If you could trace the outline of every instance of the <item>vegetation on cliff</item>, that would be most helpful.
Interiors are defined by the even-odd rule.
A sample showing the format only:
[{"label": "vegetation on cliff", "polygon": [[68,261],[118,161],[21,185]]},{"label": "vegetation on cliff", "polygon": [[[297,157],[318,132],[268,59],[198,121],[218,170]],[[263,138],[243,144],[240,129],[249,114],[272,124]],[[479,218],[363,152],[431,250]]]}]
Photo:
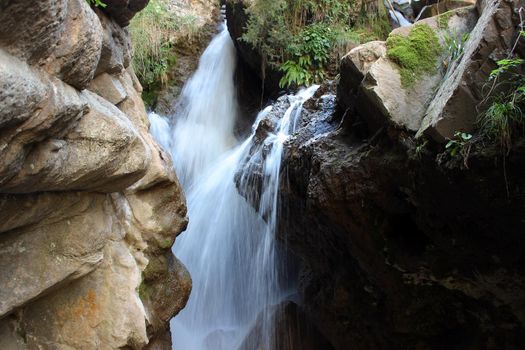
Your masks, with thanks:
[{"label": "vegetation on cliff", "polygon": [[390,30],[390,26],[381,2],[357,2],[346,0],[255,0],[246,8],[249,15],[248,25],[242,39],[249,44],[263,55],[264,64],[281,71],[283,76],[280,82],[280,87],[289,87],[309,84],[322,81],[327,74],[335,75],[335,69],[342,55],[346,53],[351,47],[361,42],[376,39],[384,39]]},{"label": "vegetation on cliff", "polygon": [[130,28],[132,43],[134,50],[133,64],[136,74],[144,88],[143,98],[147,105],[151,105],[155,98],[157,91],[168,83],[168,73],[171,67],[175,65],[177,57],[173,49],[178,40],[183,39],[188,40],[197,35],[195,22],[197,18],[191,15],[181,15],[171,9],[169,0],[151,0],[148,6],[131,21]]}]

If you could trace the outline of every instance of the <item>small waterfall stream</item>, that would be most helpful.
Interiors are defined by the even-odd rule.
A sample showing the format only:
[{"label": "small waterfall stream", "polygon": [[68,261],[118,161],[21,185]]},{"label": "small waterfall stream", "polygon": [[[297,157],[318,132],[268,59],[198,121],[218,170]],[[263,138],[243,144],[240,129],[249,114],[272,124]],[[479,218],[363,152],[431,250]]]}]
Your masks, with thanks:
[{"label": "small waterfall stream", "polygon": [[[160,144],[171,153],[177,173],[186,194],[190,221],[187,230],[178,237],[173,248],[174,252],[189,270],[193,281],[193,288],[187,306],[172,320],[173,350],[231,350],[240,348],[251,349],[256,347],[242,342],[257,319],[264,321],[256,343],[267,349],[273,348],[272,318],[267,311],[268,307],[279,303],[294,291],[281,283],[282,263],[283,258],[274,237],[277,221],[278,182],[283,144],[294,129],[304,101],[313,95],[317,87],[312,87],[289,97],[290,106],[261,144],[254,149],[253,140],[258,123],[272,110],[270,106],[260,112],[253,126],[251,135],[242,141],[234,137],[234,126],[238,113],[233,78],[235,66],[235,48],[227,30],[223,30],[215,37],[201,57],[198,69],[184,87],[174,116],[168,120],[153,113],[150,114],[151,132]],[[251,163],[258,164],[262,172],[262,188],[254,193]],[[246,196],[256,198],[258,211],[239,192],[238,186]]]}]

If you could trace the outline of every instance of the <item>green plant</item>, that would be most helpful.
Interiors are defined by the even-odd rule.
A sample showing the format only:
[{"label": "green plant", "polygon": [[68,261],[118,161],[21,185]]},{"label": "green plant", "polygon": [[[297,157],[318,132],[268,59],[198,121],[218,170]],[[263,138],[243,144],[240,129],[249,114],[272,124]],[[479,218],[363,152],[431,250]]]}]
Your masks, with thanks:
[{"label": "green plant", "polygon": [[401,35],[395,34],[389,36],[386,43],[387,47],[387,56],[399,66],[402,85],[405,87],[409,87],[425,73],[434,73],[437,69],[437,60],[442,51],[442,48],[436,35],[433,29],[426,24],[416,24],[406,37]]},{"label": "green plant", "polygon": [[453,157],[459,155],[466,156],[465,152],[466,146],[470,144],[470,140],[472,139],[472,135],[468,133],[462,132],[456,132],[453,139],[450,139],[445,146],[445,150]]},{"label": "green plant", "polygon": [[312,76],[309,70],[309,66],[308,59],[299,57],[298,62],[292,61],[288,61],[281,65],[280,69],[284,74],[279,83],[279,87],[283,88],[295,85],[296,86],[309,85],[312,80]]},{"label": "green plant", "polygon": [[428,144],[428,140],[426,139],[423,140],[423,141],[416,145],[415,152],[415,154],[417,158],[421,158],[421,157],[425,151]]},{"label": "green plant", "polygon": [[177,56],[174,49],[177,43],[184,42],[185,46],[198,37],[197,24],[198,18],[192,14],[179,15],[169,8],[169,0],[151,0],[146,8],[137,14],[133,19],[129,27],[134,51],[133,60],[133,67],[144,89],[142,96],[146,104],[150,106],[155,103],[157,91],[168,83],[170,70],[177,64]]},{"label": "green plant", "polygon": [[[280,82],[280,87],[291,87],[318,81],[329,73],[334,72],[340,58],[354,45],[364,40],[364,33],[369,28],[378,28],[383,33],[391,30],[386,16],[382,17],[372,11],[367,15],[365,20],[356,20],[363,9],[363,4],[349,0],[252,0],[246,10],[249,16],[242,40],[252,46],[263,56],[261,71],[264,79],[266,66],[282,71],[283,76]],[[379,39],[374,35],[374,39]]]},{"label": "green plant", "polygon": [[448,54],[448,62],[449,66],[453,62],[459,59],[463,56],[465,45],[469,37],[469,33],[464,33],[463,35],[459,35],[456,33],[447,32],[444,37],[445,47]]},{"label": "green plant", "polygon": [[107,3],[106,5],[102,0],[85,0],[89,3],[88,4],[93,6],[98,7],[104,8],[107,7]]},{"label": "green plant", "polygon": [[[482,135],[489,139],[498,140],[504,154],[506,155],[510,152],[512,143],[512,131],[525,126],[525,116],[523,110],[525,107],[525,78],[520,67],[524,65],[525,60],[521,58],[512,56],[512,51],[507,58],[496,61],[497,68],[491,71],[489,78],[492,83],[488,96],[485,100],[491,102],[486,110],[479,116],[478,123]],[[525,36],[522,30],[517,40]],[[504,91],[502,92],[492,93],[497,90]]]}]

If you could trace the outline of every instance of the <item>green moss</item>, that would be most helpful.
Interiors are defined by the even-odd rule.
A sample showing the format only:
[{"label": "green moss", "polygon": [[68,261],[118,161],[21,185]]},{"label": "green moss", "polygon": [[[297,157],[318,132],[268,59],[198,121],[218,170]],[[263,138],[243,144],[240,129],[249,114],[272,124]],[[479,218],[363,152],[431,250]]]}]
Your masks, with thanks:
[{"label": "green moss", "polygon": [[150,287],[144,282],[143,280],[138,289],[139,295],[139,296],[143,302],[144,301],[148,300],[152,292]]},{"label": "green moss", "polygon": [[439,28],[446,29],[448,29],[448,23],[451,17],[454,15],[455,11],[453,10],[451,10],[437,16],[437,21]]},{"label": "green moss", "polygon": [[412,86],[416,80],[420,78],[424,73],[433,74],[437,69],[437,60],[442,51],[442,48],[436,35],[433,29],[426,24],[416,24],[407,37],[395,34],[390,35],[386,42],[387,46],[387,57],[399,65],[402,85],[406,88]]}]

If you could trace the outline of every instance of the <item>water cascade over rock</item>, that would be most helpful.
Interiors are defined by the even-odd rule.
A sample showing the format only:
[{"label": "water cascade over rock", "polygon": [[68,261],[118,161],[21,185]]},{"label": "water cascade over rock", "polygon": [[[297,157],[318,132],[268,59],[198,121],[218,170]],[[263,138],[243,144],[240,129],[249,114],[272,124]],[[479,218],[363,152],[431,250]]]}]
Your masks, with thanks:
[{"label": "water cascade over rock", "polygon": [[[280,164],[283,144],[295,127],[295,120],[300,114],[302,103],[315,93],[315,86],[288,97],[290,105],[283,115],[270,127],[259,147],[253,144],[259,122],[272,110],[270,106],[260,112],[248,137],[242,142],[234,137],[234,125],[238,113],[233,79],[235,64],[235,48],[227,30],[223,29],[204,52],[197,71],[184,87],[177,111],[171,123],[154,113],[150,114],[151,130],[155,137],[172,155],[177,173],[187,194],[190,222],[187,230],[177,241],[173,249],[187,267],[193,279],[193,289],[187,306],[172,323],[174,349],[236,349],[240,347],[250,349],[260,346],[266,349],[274,347],[277,340],[272,325],[275,315],[271,306],[280,303],[293,293],[295,287],[282,278],[286,269],[285,258],[274,237],[276,225]],[[264,180],[257,191],[253,185],[255,176]],[[256,198],[258,202],[254,205],[244,197]],[[256,321],[258,329],[256,335],[251,329]],[[258,173],[251,172],[254,168],[261,169]],[[249,196],[240,196],[239,190]]]}]

